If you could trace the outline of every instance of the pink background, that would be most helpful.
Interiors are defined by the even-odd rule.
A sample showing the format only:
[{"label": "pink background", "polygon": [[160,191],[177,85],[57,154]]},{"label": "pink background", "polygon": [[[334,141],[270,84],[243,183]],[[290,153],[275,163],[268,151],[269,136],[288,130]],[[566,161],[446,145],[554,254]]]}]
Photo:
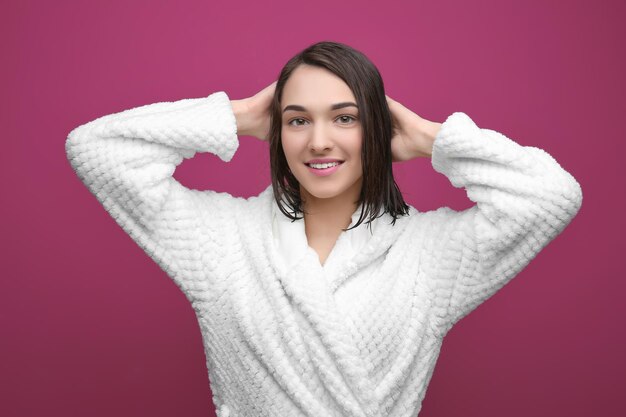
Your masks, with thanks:
[{"label": "pink background", "polygon": [[[383,74],[387,94],[427,119],[441,121],[454,111],[465,111],[479,126],[497,130],[521,144],[543,148],[581,183],[585,199],[574,221],[508,285],[453,328],[446,339],[419,417],[487,416],[626,416],[623,394],[626,386],[624,282],[625,142],[624,24],[626,7],[624,1],[513,1],[491,0],[386,1],[367,6],[363,1],[240,3],[196,1],[4,1],[0,7],[2,106],[1,190],[0,369],[0,416],[206,416],[214,414],[200,333],[192,307],[160,268],[121,230],[77,178],[65,158],[64,141],[71,129],[100,116],[149,103],[204,96],[223,90],[233,99],[248,97],[275,80],[286,60],[305,47],[322,39],[347,43],[368,55]],[[239,151],[228,164],[207,153],[183,162],[174,176],[189,187],[219,190],[246,197],[260,193],[269,183],[267,146],[254,138],[242,137]],[[407,202],[423,212],[445,205],[461,210],[473,203],[424,159],[393,166]]]}]

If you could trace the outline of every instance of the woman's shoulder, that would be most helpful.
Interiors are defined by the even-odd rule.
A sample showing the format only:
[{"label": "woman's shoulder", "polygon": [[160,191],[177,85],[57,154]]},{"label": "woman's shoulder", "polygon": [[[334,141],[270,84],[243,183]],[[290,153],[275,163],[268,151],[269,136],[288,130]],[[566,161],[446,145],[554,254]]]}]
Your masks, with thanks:
[{"label": "woman's shoulder", "polygon": [[274,203],[274,191],[271,184],[270,184],[258,192],[247,197],[240,197],[230,196],[230,204],[232,212],[242,222],[265,223],[270,222],[273,214],[272,207]]},{"label": "woman's shoulder", "polygon": [[420,211],[409,205],[410,209],[409,222],[413,228],[417,227],[421,233],[439,233],[449,229],[455,229],[460,227],[459,223],[465,223],[474,215],[475,207],[476,206],[461,210],[456,210],[447,206],[442,206],[437,208],[424,211]]},{"label": "woman's shoulder", "polygon": [[272,214],[272,210],[271,210],[274,199],[273,188],[271,184],[270,184],[259,192],[247,197],[236,197],[233,203],[236,207],[238,209],[242,211],[241,215],[260,221],[267,218]]},{"label": "woman's shoulder", "polygon": [[199,204],[201,208],[206,210],[216,206],[222,206],[227,209],[233,210],[244,209],[248,209],[258,205],[266,205],[271,198],[273,198],[272,187],[270,185],[258,193],[247,197],[234,195],[225,191],[189,189],[190,193],[194,196],[194,204]]},{"label": "woman's shoulder", "polygon": [[271,223],[271,200],[273,196],[271,186],[249,197],[234,195],[229,192],[210,190],[189,190],[189,195],[193,196],[185,202],[190,206],[183,208],[189,217],[195,217],[198,222],[199,227],[219,234],[225,245],[245,236],[254,240],[267,229],[266,225]]}]

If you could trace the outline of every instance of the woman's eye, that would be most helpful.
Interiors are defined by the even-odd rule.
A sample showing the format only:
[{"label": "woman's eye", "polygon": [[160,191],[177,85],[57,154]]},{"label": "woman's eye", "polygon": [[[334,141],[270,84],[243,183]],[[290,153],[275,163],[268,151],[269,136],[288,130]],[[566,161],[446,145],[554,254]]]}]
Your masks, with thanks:
[{"label": "woman's eye", "polygon": [[300,126],[300,124],[293,124],[294,121],[302,121],[305,119],[299,118],[295,118],[288,122],[289,125],[298,126]]},{"label": "woman's eye", "polygon": [[[339,116],[338,119],[343,119],[341,120],[346,121],[346,118],[348,123],[351,121],[355,121],[357,120],[356,117],[349,115],[341,115],[343,116]],[[344,124],[346,124],[345,122]]]},{"label": "woman's eye", "polygon": [[[349,124],[352,122],[357,120],[358,119],[354,116],[350,115],[341,115],[343,116],[339,116],[336,120],[340,120],[342,125],[343,124]],[[306,120],[302,118],[295,118],[291,120],[286,124],[293,126],[302,126],[305,122],[306,124]]]}]

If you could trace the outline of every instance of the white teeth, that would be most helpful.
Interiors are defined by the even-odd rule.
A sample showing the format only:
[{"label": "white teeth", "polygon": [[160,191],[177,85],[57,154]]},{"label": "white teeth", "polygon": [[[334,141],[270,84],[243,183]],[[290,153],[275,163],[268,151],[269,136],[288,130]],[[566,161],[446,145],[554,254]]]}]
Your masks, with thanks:
[{"label": "white teeth", "polygon": [[323,163],[321,164],[317,163],[313,163],[307,164],[310,166],[317,169],[323,169],[339,165],[339,162],[333,162],[331,163]]}]

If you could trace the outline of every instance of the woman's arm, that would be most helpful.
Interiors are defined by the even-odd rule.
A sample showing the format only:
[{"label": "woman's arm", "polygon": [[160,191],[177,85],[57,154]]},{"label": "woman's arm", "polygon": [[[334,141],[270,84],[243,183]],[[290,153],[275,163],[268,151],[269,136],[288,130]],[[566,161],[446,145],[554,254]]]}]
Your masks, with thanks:
[{"label": "woman's arm", "polygon": [[98,118],[71,131],[66,141],[67,158],[80,179],[116,221],[136,242],[175,282],[180,289],[191,299],[197,291],[207,291],[200,263],[200,252],[209,253],[211,270],[219,268],[219,260],[226,258],[219,239],[227,232],[228,218],[237,199],[225,192],[189,190],[173,178],[174,169],[185,159],[193,157],[196,152],[211,152],[227,163],[238,149],[237,125],[232,106],[226,92],[220,91],[203,98],[184,99],[179,101],[154,103]]},{"label": "woman's arm", "polygon": [[582,191],[579,183],[546,152],[536,147],[522,146],[496,131],[479,128],[465,113],[457,112],[449,116],[436,135],[432,147],[432,165],[435,170],[445,175],[455,187],[465,189],[468,197],[477,205],[460,212],[444,207],[441,238],[445,240],[441,256],[441,266],[436,272],[445,293],[450,295],[444,325],[446,330],[509,282],[519,272],[553,239],[567,226],[580,209],[582,202]]},{"label": "woman's arm", "polygon": [[579,183],[547,153],[541,149],[520,145],[496,131],[480,128],[463,112],[454,113],[442,124],[423,119],[399,103],[387,97],[395,127],[392,147],[393,161],[405,161],[420,157],[430,157],[434,169],[446,176],[455,187],[465,189],[468,196],[476,204],[467,210],[457,211],[444,207],[428,214],[429,223],[427,247],[430,256],[422,262],[422,268],[429,269],[438,298],[437,302],[445,313],[439,318],[445,332],[484,301],[498,291],[518,273],[552,240],[568,225],[580,209],[582,202],[582,191]]}]

